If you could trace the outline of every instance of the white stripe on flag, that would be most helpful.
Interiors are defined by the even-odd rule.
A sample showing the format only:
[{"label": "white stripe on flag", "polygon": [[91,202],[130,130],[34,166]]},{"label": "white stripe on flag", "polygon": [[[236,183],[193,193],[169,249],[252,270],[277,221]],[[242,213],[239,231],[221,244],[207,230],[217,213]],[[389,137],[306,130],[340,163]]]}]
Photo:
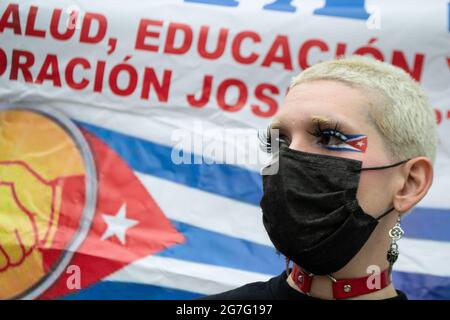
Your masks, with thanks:
[{"label": "white stripe on flag", "polygon": [[400,254],[398,260],[394,266],[394,270],[397,271],[432,275],[446,277],[450,277],[450,243],[437,241],[412,239],[410,238],[404,238],[398,242]]},{"label": "white stripe on flag", "polygon": [[240,238],[264,245],[273,246],[264,228],[262,221],[262,213],[259,207],[251,205],[238,201],[231,200],[211,193],[192,188],[148,175],[135,172],[140,180],[157,202],[165,214],[168,218],[220,233],[230,236]]},{"label": "white stripe on flag", "polygon": [[148,256],[114,273],[105,279],[105,281],[128,282],[165,287],[204,294],[213,294],[232,289],[251,282],[262,281],[266,281],[274,276],[263,274],[250,272],[218,266],[208,265],[169,258],[156,256]]}]

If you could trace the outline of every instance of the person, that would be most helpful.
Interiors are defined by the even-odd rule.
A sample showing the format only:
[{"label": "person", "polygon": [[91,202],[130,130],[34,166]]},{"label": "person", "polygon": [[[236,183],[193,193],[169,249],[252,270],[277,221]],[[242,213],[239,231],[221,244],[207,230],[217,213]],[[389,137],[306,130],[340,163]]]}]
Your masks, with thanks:
[{"label": "person", "polygon": [[[264,143],[273,158],[271,164],[262,170],[263,194],[260,204],[262,209],[264,226],[277,251],[286,257],[286,270],[265,282],[250,283],[236,289],[200,298],[210,299],[407,299],[405,293],[395,289],[391,276],[392,267],[400,251],[398,241],[404,234],[400,221],[427,193],[433,181],[433,165],[438,141],[435,115],[422,89],[405,71],[389,64],[365,57],[353,56],[318,63],[305,70],[293,79],[283,103],[269,127]],[[278,169],[271,172],[267,168]]]}]

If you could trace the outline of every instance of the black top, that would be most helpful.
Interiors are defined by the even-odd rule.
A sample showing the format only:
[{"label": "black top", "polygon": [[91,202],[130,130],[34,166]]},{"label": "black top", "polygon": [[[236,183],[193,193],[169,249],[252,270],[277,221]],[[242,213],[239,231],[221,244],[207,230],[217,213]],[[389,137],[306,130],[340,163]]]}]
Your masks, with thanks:
[{"label": "black top", "polygon": [[[238,288],[221,293],[200,298],[203,300],[319,300],[321,299],[311,297],[292,288],[286,281],[287,277],[286,272],[282,272],[279,276],[274,277],[265,282],[256,282],[247,284]],[[396,297],[389,298],[384,300],[407,300],[407,296],[403,292],[396,290],[398,294]]]}]

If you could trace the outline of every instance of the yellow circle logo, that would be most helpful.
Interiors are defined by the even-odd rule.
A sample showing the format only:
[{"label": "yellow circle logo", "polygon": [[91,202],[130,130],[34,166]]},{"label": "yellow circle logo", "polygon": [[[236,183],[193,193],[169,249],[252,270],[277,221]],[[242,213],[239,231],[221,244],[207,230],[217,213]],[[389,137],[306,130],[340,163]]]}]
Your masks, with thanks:
[{"label": "yellow circle logo", "polygon": [[[67,265],[71,255],[81,243],[90,227],[83,224],[94,213],[96,189],[95,182],[95,171],[92,158],[86,142],[76,127],[70,120],[48,109],[12,108],[1,107],[0,113],[0,299],[19,298],[17,297],[34,298],[47,289],[58,277]],[[70,199],[83,199],[84,206],[74,203],[70,205]]]}]

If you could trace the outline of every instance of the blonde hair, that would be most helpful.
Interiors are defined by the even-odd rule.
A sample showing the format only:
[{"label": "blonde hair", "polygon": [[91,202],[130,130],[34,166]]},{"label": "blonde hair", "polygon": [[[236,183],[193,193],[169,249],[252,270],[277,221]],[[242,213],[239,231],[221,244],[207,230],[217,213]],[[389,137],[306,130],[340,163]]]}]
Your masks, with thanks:
[{"label": "blonde hair", "polygon": [[352,56],[318,63],[305,70],[292,79],[290,88],[302,83],[320,80],[330,80],[337,81],[356,88],[360,88],[372,94],[375,99],[369,106],[369,117],[384,139],[385,145],[393,159],[400,160],[422,156],[426,156],[434,163],[438,141],[436,120],[434,112],[424,92],[416,81],[412,79],[410,75],[401,69],[377,60],[360,56]]}]

